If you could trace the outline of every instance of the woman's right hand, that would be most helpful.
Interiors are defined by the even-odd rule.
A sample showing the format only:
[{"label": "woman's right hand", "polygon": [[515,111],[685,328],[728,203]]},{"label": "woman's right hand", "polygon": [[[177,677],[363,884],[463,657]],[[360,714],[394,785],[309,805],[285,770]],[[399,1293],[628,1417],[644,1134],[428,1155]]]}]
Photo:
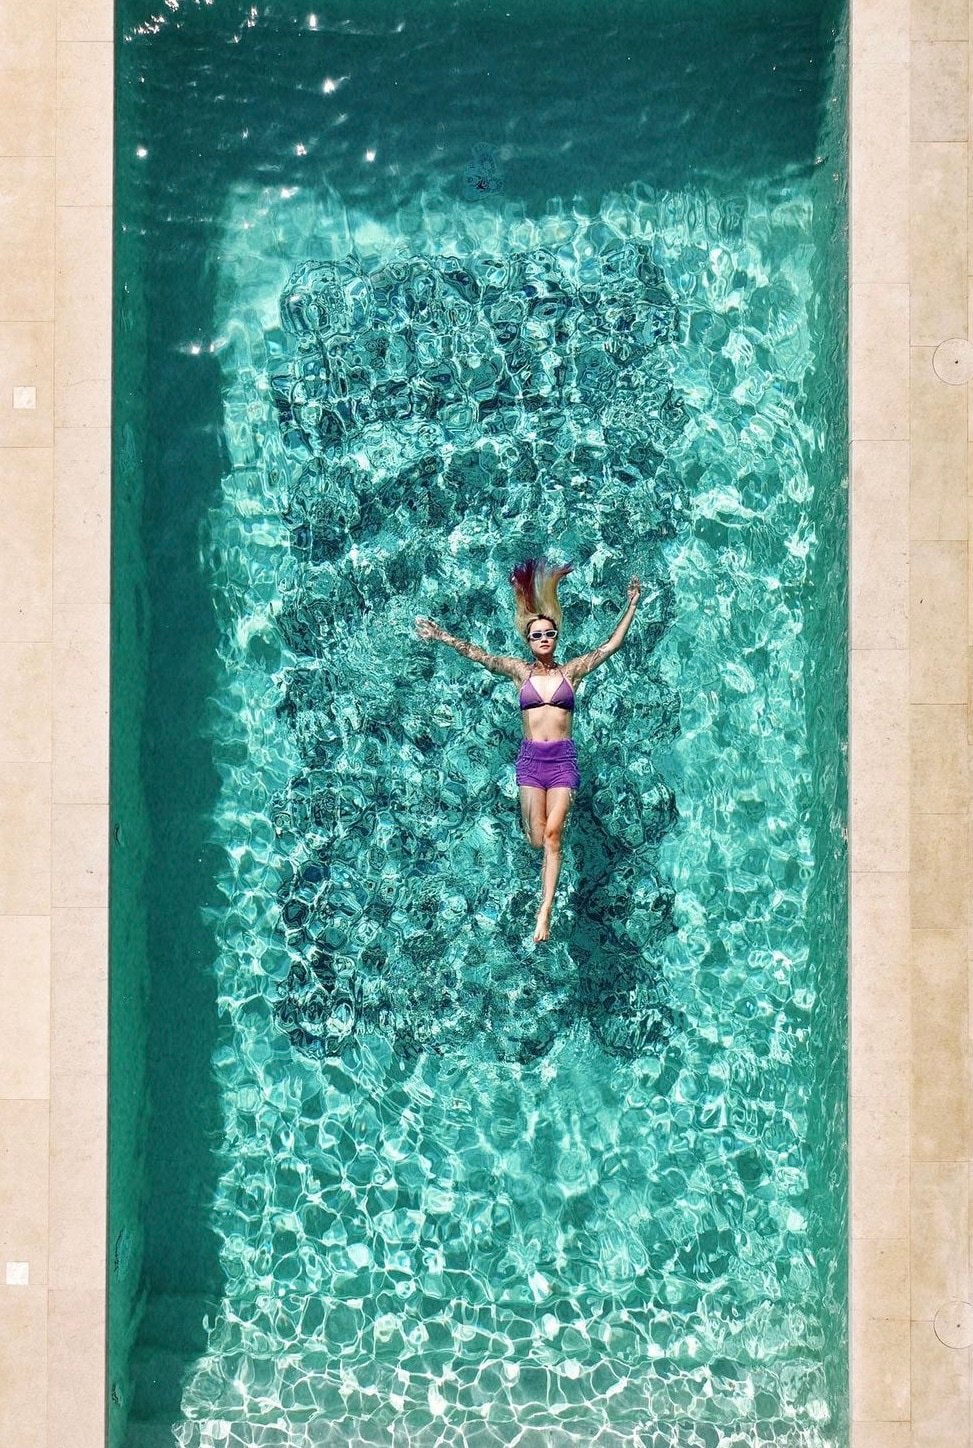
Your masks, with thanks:
[{"label": "woman's right hand", "polygon": [[421,616],[416,618],[416,631],[420,638],[427,640],[432,639],[440,642],[444,633],[443,629],[437,624],[429,619]]}]

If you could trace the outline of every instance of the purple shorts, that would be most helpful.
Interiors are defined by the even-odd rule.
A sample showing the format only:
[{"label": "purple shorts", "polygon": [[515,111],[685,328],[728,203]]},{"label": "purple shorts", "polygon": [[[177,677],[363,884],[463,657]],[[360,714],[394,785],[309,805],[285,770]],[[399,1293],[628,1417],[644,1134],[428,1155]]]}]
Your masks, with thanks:
[{"label": "purple shorts", "polygon": [[545,789],[564,787],[577,790],[580,783],[575,743],[569,739],[542,742],[522,739],[516,762],[516,785]]}]

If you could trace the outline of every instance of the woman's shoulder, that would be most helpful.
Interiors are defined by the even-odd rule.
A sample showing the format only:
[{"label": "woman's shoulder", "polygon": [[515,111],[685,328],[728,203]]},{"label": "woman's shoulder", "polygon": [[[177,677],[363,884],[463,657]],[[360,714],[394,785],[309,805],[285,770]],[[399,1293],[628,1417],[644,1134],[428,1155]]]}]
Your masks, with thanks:
[{"label": "woman's shoulder", "polygon": [[495,673],[505,675],[521,685],[528,675],[529,669],[524,661],[513,656],[498,655],[494,656],[487,656],[487,666]]},{"label": "woman's shoulder", "polygon": [[611,651],[603,645],[586,653],[572,658],[563,665],[563,669],[569,680],[573,685],[583,679],[608,657]]}]

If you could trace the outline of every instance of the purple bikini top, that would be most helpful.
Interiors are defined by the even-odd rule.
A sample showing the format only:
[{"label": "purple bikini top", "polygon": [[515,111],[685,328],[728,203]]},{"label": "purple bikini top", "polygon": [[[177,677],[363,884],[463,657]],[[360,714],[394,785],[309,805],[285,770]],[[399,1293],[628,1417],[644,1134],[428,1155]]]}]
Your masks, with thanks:
[{"label": "purple bikini top", "polygon": [[[575,698],[573,688],[562,671],[561,681],[550,700],[543,699],[537,690],[529,674],[520,691],[519,702],[521,710],[527,710],[541,706],[548,705],[564,709],[569,712],[573,712],[575,705]],[[534,697],[525,696],[528,687],[532,690]],[[562,690],[567,690],[566,694],[562,694]]]}]

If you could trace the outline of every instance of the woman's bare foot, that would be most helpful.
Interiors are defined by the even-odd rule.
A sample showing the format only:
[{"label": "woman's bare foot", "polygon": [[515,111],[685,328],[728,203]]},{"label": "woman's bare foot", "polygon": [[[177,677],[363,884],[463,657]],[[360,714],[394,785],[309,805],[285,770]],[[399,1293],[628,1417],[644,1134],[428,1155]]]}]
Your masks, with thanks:
[{"label": "woman's bare foot", "polygon": [[548,939],[552,904],[546,903],[540,906],[537,917],[534,936],[534,941],[539,942]]}]

